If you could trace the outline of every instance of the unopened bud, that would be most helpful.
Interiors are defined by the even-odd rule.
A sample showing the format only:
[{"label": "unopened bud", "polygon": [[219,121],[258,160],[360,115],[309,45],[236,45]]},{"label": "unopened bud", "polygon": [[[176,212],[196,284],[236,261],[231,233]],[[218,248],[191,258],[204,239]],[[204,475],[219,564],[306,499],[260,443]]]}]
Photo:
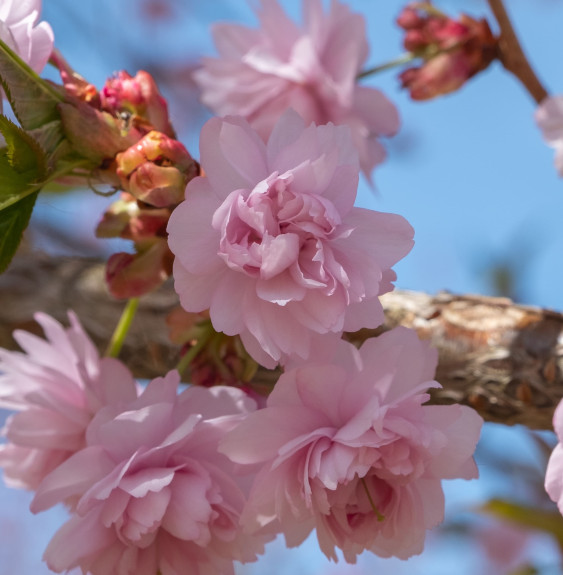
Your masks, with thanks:
[{"label": "unopened bud", "polygon": [[166,238],[166,229],[170,214],[170,210],[162,208],[142,207],[132,195],[123,192],[118,200],[112,203],[109,208],[104,214],[96,229],[96,236],[102,238],[113,238],[118,237],[132,240],[136,242],[154,237]]},{"label": "unopened bud", "polygon": [[430,4],[421,3],[408,5],[399,16],[400,24],[405,30],[404,47],[422,59],[422,64],[404,71],[400,76],[402,87],[407,88],[414,100],[425,100],[457,90],[470,78],[480,71],[485,69],[495,57],[497,41],[485,20],[476,20],[464,14],[457,21],[437,10]]},{"label": "unopened bud", "polygon": [[134,123],[147,125],[147,131],[152,129],[162,132],[174,138],[175,134],[168,117],[168,107],[166,101],[160,93],[154,80],[150,74],[140,70],[134,78],[125,71],[120,71],[113,77],[108,79],[100,94],[102,108],[115,115],[125,112],[132,115]]},{"label": "unopened bud", "polygon": [[408,89],[413,100],[426,100],[455,91],[461,87],[469,77],[469,68],[463,54],[440,54],[428,61],[422,67],[408,69],[400,75],[402,87]]},{"label": "unopened bud", "polygon": [[117,174],[121,180],[123,187],[138,199],[153,206],[160,207],[175,206],[183,200],[185,188],[188,182],[198,174],[198,166],[184,146],[179,142],[159,132],[152,131],[124,152],[117,155]]},{"label": "unopened bud", "polygon": [[407,31],[403,42],[405,49],[411,52],[418,52],[424,50],[428,46],[428,42],[427,38],[424,33],[420,30],[416,29],[412,29]]},{"label": "unopened bud", "polygon": [[157,288],[170,276],[172,269],[173,256],[169,250],[165,239],[161,238],[154,239],[136,244],[137,253],[133,254],[127,253],[118,253],[111,256],[107,262],[106,271],[106,281],[110,292],[115,298],[123,299],[141,296]]},{"label": "unopened bud", "polygon": [[403,10],[398,16],[396,21],[397,25],[405,30],[409,30],[413,29],[418,28],[423,25],[424,19],[420,14],[418,10],[411,6],[406,6]]}]

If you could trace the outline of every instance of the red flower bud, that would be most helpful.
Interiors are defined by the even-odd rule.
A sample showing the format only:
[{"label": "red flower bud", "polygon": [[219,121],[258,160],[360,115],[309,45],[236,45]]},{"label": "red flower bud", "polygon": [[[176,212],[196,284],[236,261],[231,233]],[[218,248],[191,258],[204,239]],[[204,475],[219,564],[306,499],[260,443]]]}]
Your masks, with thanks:
[{"label": "red flower bud", "polygon": [[156,207],[164,207],[175,206],[183,200],[185,188],[189,180],[198,175],[198,166],[186,149],[181,143],[159,132],[152,131],[124,152],[116,155],[117,167],[117,174],[120,178],[124,189],[134,195],[137,199]]},{"label": "red flower bud", "polygon": [[160,93],[154,80],[150,74],[140,70],[134,78],[125,71],[120,71],[112,78],[108,79],[100,94],[102,108],[116,116],[123,112],[133,115],[133,124],[145,126],[145,131],[156,130],[164,133],[171,137],[175,136],[174,131],[169,121],[167,103]]},{"label": "red flower bud", "polygon": [[457,90],[470,78],[480,71],[486,68],[495,57],[497,41],[485,20],[478,21],[466,15],[462,15],[459,20],[455,20],[425,4],[413,4],[406,7],[399,17],[401,27],[406,30],[404,41],[405,48],[420,57],[423,61],[422,65],[407,69],[400,76],[402,87],[407,88],[414,100],[425,100]]},{"label": "red flower bud", "polygon": [[116,202],[112,203],[110,207],[104,214],[96,230],[96,237],[107,238],[119,237],[137,242],[154,237],[166,238],[166,228],[171,210],[140,206],[136,199],[125,191]]},{"label": "red flower bud", "polygon": [[397,18],[396,22],[398,26],[406,30],[410,30],[418,28],[422,26],[424,22],[424,18],[422,17],[417,9],[411,6],[406,6]]},{"label": "red flower bud", "polygon": [[403,42],[405,49],[411,52],[418,52],[425,49],[428,45],[428,41],[426,36],[423,31],[416,29],[408,30],[406,34]]},{"label": "red flower bud", "polygon": [[166,240],[162,238],[157,238],[136,245],[137,253],[133,254],[127,253],[118,253],[111,256],[108,261],[106,268],[106,280],[110,293],[115,297],[121,299],[136,297],[143,295],[157,288],[170,276],[172,269],[173,256],[168,248]]}]

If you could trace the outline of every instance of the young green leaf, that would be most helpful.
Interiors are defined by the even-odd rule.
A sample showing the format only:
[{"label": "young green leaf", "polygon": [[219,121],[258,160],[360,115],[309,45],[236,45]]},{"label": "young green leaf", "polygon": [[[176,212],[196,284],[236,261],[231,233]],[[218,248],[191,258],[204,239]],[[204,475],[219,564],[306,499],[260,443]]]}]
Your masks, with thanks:
[{"label": "young green leaf", "polygon": [[62,123],[58,120],[46,124],[33,130],[27,132],[40,146],[47,156],[48,163],[50,168],[55,168],[58,160],[66,155],[70,154],[70,149],[69,144],[64,135]]},{"label": "young green leaf", "polygon": [[0,82],[18,120],[24,129],[30,130],[38,128],[49,122],[59,118],[57,104],[64,100],[63,96],[55,87],[39,77],[25,62],[4,43],[0,39]]},{"label": "young green leaf", "polygon": [[22,235],[28,224],[38,193],[39,192],[35,192],[0,212],[0,273],[3,273],[11,261],[21,241]]},{"label": "young green leaf", "polygon": [[6,142],[6,154],[10,167],[19,174],[24,175],[29,183],[41,180],[45,178],[47,174],[47,166],[45,153],[35,139],[10,120],[4,116],[0,114],[0,130]]}]

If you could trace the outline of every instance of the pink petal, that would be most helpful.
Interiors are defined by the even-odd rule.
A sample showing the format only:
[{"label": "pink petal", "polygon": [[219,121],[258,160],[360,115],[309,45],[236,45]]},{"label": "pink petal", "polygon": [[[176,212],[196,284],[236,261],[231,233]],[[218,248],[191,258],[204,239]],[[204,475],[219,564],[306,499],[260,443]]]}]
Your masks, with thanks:
[{"label": "pink petal", "polygon": [[114,468],[114,463],[109,457],[103,448],[97,446],[86,448],[78,452],[59,466],[42,481],[30,505],[31,512],[37,513],[46,509],[73,496],[82,495],[89,487],[110,470]]},{"label": "pink petal", "polygon": [[59,572],[79,566],[84,558],[98,554],[115,541],[113,530],[100,527],[98,514],[91,513],[84,517],[74,516],[59,529],[51,540],[43,556],[49,568],[54,571]]}]

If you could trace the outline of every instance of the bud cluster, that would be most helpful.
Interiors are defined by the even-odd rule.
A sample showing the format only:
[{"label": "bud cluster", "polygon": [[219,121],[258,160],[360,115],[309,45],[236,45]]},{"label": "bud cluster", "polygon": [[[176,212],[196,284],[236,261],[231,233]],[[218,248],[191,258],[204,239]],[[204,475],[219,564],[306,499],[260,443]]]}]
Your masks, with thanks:
[{"label": "bud cluster", "polygon": [[72,70],[59,54],[53,59],[60,72],[69,102],[62,108],[63,122],[69,138],[82,142],[83,118],[87,114],[96,135],[80,148],[81,154],[97,163],[95,181],[111,184],[114,189],[123,191],[119,199],[113,203],[104,215],[96,231],[98,237],[109,238],[118,237],[134,241],[135,253],[120,252],[110,256],[106,270],[106,278],[110,292],[117,298],[137,297],[156,288],[171,275],[173,258],[166,241],[166,228],[171,212],[184,198],[185,187],[190,180],[199,174],[199,167],[184,146],[177,140],[168,116],[168,107],[151,75],[143,70],[133,76],[124,71],[118,72],[108,80],[100,92]]},{"label": "bud cluster", "polygon": [[497,41],[485,19],[477,20],[463,13],[457,21],[451,18],[428,3],[412,3],[403,9],[397,20],[397,24],[405,31],[403,44],[407,50],[422,60],[422,65],[406,69],[400,76],[402,87],[408,89],[413,100],[426,100],[455,91],[474,75],[488,67],[497,54]]}]

